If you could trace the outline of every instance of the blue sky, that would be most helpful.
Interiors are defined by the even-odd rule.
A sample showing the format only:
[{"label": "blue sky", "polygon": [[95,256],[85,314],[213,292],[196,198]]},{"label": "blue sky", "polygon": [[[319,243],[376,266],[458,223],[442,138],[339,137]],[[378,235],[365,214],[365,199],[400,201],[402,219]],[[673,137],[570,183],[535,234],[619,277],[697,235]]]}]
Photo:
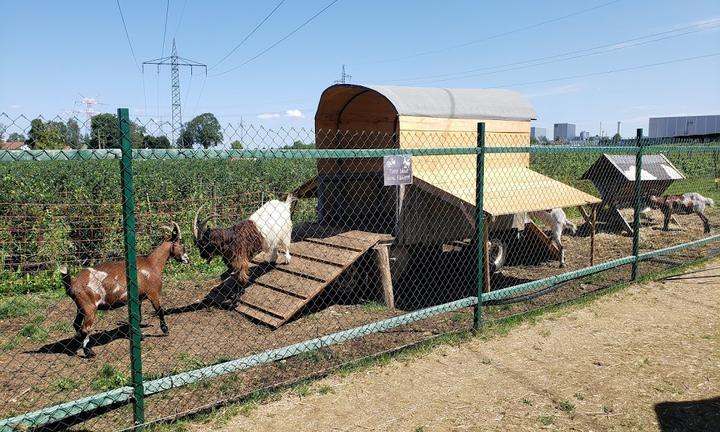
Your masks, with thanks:
[{"label": "blue sky", "polygon": [[[223,123],[243,121],[270,127],[311,126],[320,93],[339,77],[341,64],[346,64],[354,83],[462,87],[506,87],[529,96],[539,116],[536,124],[551,131],[553,122],[572,122],[596,135],[601,120],[607,133],[614,133],[616,121],[622,121],[622,135],[632,136],[636,127],[647,128],[648,116],[699,114],[720,114],[720,3],[716,0],[663,1],[629,0],[483,2],[479,1],[408,1],[340,0],[306,26],[251,63],[221,75],[271,46],[332,1],[328,0],[286,0],[258,31],[221,64],[212,68],[281,1],[224,1],[170,0],[164,54],[168,56],[172,38],[176,37],[179,55],[209,64],[208,78],[201,70],[181,75],[184,121],[201,112],[214,112]],[[62,2],[50,1],[3,2],[0,34],[4,63],[0,71],[0,111],[12,116],[63,115],[81,110],[80,95],[98,98],[97,110],[114,112],[117,107],[130,107],[131,117],[168,119],[170,115],[169,69],[146,68],[142,75],[132,56],[115,0]],[[162,56],[166,2],[162,0],[120,0],[137,62]]]}]

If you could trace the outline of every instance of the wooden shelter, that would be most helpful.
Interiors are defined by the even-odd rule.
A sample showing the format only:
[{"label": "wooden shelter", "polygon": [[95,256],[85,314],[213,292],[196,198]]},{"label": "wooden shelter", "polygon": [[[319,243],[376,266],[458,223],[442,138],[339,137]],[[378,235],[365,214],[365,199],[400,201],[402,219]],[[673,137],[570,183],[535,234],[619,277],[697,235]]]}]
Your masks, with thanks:
[{"label": "wooden shelter", "polygon": [[[328,87],[321,96],[315,119],[317,149],[435,148],[460,148],[477,146],[477,122],[486,122],[486,146],[527,147],[530,140],[530,122],[536,115],[528,100],[513,91],[494,89],[456,89],[350,85],[342,84]],[[474,218],[476,162],[475,155],[414,156],[412,186],[384,187],[382,158],[347,159],[323,159],[318,161],[318,177],[308,182],[300,192],[317,191],[319,219],[322,223],[369,231],[392,233],[400,245],[437,244],[474,237]],[[491,230],[524,229],[526,212],[559,207],[591,205],[600,202],[597,198],[529,169],[529,153],[521,152],[508,154],[487,154],[485,160],[484,208],[489,217]]]},{"label": "wooden shelter", "polygon": [[[590,180],[598,190],[602,199],[598,215],[598,222],[605,224],[609,230],[618,231],[625,231],[631,236],[633,231],[629,223],[624,219],[619,210],[626,208],[633,208],[635,203],[635,182],[636,172],[635,155],[612,155],[604,154],[582,175],[581,180]],[[641,189],[643,202],[647,202],[647,198],[652,195],[661,196],[674,181],[686,178],[663,154],[642,155]]]}]

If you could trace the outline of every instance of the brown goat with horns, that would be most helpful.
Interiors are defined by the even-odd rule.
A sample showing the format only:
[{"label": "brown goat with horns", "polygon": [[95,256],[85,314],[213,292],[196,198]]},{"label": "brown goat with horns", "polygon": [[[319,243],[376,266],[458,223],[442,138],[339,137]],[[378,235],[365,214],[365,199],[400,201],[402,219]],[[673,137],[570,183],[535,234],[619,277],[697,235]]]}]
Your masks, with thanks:
[{"label": "brown goat with horns", "polygon": [[[99,308],[114,308],[126,304],[128,295],[127,288],[125,261],[105,263],[81,270],[73,280],[66,267],[61,267],[60,272],[67,295],[72,298],[77,307],[77,313],[73,324],[78,338],[82,341],[83,352],[88,357],[95,357],[94,351],[88,345],[90,331],[94,322],[96,313]],[[164,311],[160,302],[160,294],[162,286],[162,272],[168,258],[172,257],[178,262],[189,263],[189,259],[185,251],[179,226],[173,222],[173,229],[166,226],[162,227],[170,232],[170,236],[166,239],[149,255],[137,257],[137,269],[138,291],[140,300],[149,299],[159,318],[161,331],[166,335],[169,331],[164,319]]]}]

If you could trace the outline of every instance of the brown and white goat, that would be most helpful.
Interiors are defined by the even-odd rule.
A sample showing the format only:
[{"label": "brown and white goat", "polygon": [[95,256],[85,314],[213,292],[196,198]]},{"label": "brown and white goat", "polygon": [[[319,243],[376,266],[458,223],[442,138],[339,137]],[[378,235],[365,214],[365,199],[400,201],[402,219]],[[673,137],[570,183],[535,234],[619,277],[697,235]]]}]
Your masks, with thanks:
[{"label": "brown and white goat", "polygon": [[556,208],[552,209],[530,212],[531,215],[540,219],[544,222],[551,231],[551,241],[554,241],[558,247],[560,255],[560,267],[565,267],[565,250],[562,241],[562,235],[565,230],[570,230],[574,236],[577,231],[577,226],[568,219],[564,211],[560,208]]},{"label": "brown and white goat", "polygon": [[199,248],[201,257],[209,262],[216,256],[220,256],[230,272],[240,284],[245,285],[249,280],[248,270],[251,261],[261,250],[269,255],[269,261],[277,262],[279,248],[284,249],[285,260],[286,264],[290,262],[291,258],[289,251],[292,231],[291,205],[294,200],[293,195],[288,195],[286,201],[272,200],[266,203],[255,212],[246,220],[241,221],[230,228],[206,228],[207,221],[218,216],[214,214],[203,220],[199,220],[199,215],[203,207],[198,208],[193,223],[193,233],[195,245]]},{"label": "brown and white goat", "polygon": [[[60,270],[64,287],[68,296],[72,298],[77,307],[77,313],[73,324],[78,339],[82,341],[83,352],[88,357],[95,357],[94,351],[88,346],[90,332],[99,308],[115,308],[127,303],[126,261],[104,263],[81,270],[73,280],[68,272],[67,267],[63,266]],[[137,257],[137,273],[139,297],[141,301],[146,299],[150,301],[159,318],[161,331],[168,335],[168,329],[164,319],[164,311],[160,302],[160,295],[162,287],[162,272],[168,258],[172,257],[178,262],[189,263],[189,258],[185,251],[179,226],[173,222],[173,228],[164,226],[170,233],[169,237],[165,240],[149,255]]]},{"label": "brown and white goat", "polygon": [[660,209],[664,217],[663,230],[667,231],[672,214],[683,214],[681,215],[697,214],[704,224],[704,233],[710,233],[710,226],[709,219],[703,214],[706,206],[714,207],[714,200],[705,197],[697,193],[692,192],[681,195],[651,196],[648,203],[650,208],[655,209]]}]

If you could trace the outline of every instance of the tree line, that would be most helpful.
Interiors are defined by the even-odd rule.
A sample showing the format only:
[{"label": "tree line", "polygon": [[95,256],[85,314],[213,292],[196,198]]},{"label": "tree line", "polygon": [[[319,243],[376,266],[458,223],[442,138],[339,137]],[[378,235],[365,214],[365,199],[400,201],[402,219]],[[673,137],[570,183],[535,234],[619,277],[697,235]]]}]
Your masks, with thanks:
[{"label": "tree line", "polygon": [[[118,119],[116,115],[108,113],[101,113],[90,118],[90,133],[82,133],[79,123],[74,118],[66,121],[52,120],[46,121],[38,117],[32,120],[26,135],[16,132],[10,133],[7,137],[7,141],[24,142],[30,149],[45,150],[52,150],[68,148],[75,149],[84,149],[119,148],[120,132],[118,126]],[[202,113],[183,125],[175,144],[175,148],[213,147],[223,142],[223,135],[220,123],[212,113]],[[167,136],[149,134],[146,127],[131,120],[130,125],[130,137],[134,148],[169,148],[173,147]],[[6,127],[0,124],[0,142],[5,140]],[[238,141],[234,141],[231,147],[240,149],[244,146]]]}]

